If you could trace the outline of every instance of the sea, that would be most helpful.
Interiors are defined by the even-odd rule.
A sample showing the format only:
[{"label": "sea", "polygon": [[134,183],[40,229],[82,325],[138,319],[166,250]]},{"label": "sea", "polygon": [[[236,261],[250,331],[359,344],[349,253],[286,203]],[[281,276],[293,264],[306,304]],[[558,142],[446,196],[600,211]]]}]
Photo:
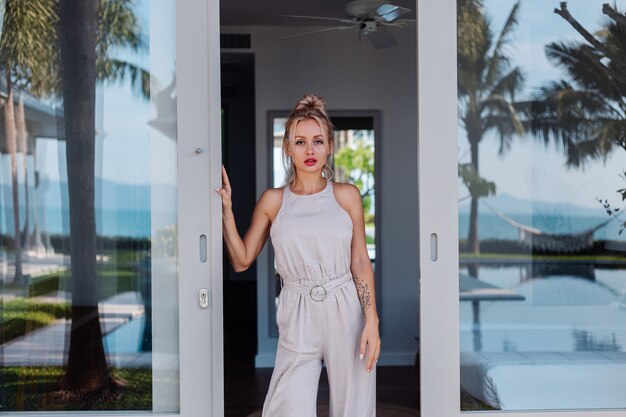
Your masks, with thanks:
[{"label": "sea", "polygon": [[[508,216],[519,223],[536,228],[545,233],[554,234],[575,234],[590,230],[610,219],[609,215],[603,216],[571,216],[540,214],[512,214]],[[507,222],[497,215],[489,212],[478,214],[478,231],[479,239],[517,240],[519,236],[519,229]],[[595,231],[593,235],[595,240],[626,240],[626,230],[619,235],[620,227],[623,222],[614,218],[609,223]],[[458,219],[459,223],[459,235],[461,239],[467,238],[469,231],[469,214],[459,213]],[[626,221],[625,215],[621,217]]]},{"label": "sea", "polygon": [[[105,208],[97,210],[96,216],[98,235],[114,237],[149,238],[152,230],[156,230],[173,225],[177,222],[176,212],[172,211],[159,211]],[[518,222],[551,234],[574,234],[589,230],[608,220],[610,216],[577,216],[510,214],[511,218]],[[479,213],[479,222],[478,233],[480,239],[518,240],[519,230],[495,214],[487,213]],[[39,228],[43,231],[53,235],[67,235],[69,231],[69,212],[65,209],[56,207],[40,208],[38,214]],[[626,240],[626,231],[619,235],[621,224],[620,219],[616,219],[594,232],[594,240]],[[469,215],[465,213],[459,213],[458,219],[459,225],[459,237],[464,240],[467,236],[469,229]],[[2,230],[9,234],[13,234],[12,217],[9,209],[2,216]],[[21,217],[23,226],[26,212],[22,212]],[[32,213],[29,227],[33,227]]]}]

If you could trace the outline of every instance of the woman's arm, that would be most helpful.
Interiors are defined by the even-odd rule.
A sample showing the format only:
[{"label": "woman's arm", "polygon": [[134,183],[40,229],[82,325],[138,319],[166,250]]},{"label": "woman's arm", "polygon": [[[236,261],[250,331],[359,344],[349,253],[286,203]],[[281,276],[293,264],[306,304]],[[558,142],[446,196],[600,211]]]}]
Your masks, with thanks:
[{"label": "woman's arm", "polygon": [[371,372],[380,354],[380,340],[378,326],[379,320],[376,308],[376,300],[373,268],[367,252],[363,208],[359,189],[355,185],[343,184],[340,200],[353,221],[353,233],[351,251],[351,270],[365,319],[365,324],[361,340],[360,353],[364,356],[366,344],[369,348],[366,369]]},{"label": "woman's arm", "polygon": [[250,226],[243,239],[241,238],[237,228],[232,208],[232,201],[231,199],[232,191],[226,171],[224,167],[222,167],[223,186],[214,190],[222,196],[223,202],[223,234],[228,256],[232,266],[236,272],[242,272],[249,268],[260,252],[266,242],[271,224],[270,212],[277,211],[276,207],[280,207],[281,196],[278,190],[266,190],[259,199],[254,209]]}]

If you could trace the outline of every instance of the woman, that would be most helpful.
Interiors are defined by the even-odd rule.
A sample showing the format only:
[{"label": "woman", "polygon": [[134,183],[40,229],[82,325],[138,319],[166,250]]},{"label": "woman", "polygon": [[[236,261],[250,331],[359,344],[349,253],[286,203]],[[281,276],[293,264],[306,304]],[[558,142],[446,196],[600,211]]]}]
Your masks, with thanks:
[{"label": "woman", "polygon": [[244,271],[254,262],[270,234],[275,251],[277,269],[283,285],[277,310],[279,337],[275,366],[263,410],[263,417],[315,417],[317,391],[322,362],[326,364],[330,387],[330,417],[375,417],[375,367],[381,349],[376,308],[373,271],[366,247],[363,211],[359,189],[350,184],[332,182],[333,172],[331,163],[334,147],[333,128],[326,112],[324,99],[307,94],[296,105],[285,124],[283,156],[287,173],[284,187],[265,190],[255,207],[250,227],[242,241],[237,230],[232,210],[231,189],[227,174],[223,167],[223,186],[215,190],[223,197],[223,234],[229,258],[235,271]]}]

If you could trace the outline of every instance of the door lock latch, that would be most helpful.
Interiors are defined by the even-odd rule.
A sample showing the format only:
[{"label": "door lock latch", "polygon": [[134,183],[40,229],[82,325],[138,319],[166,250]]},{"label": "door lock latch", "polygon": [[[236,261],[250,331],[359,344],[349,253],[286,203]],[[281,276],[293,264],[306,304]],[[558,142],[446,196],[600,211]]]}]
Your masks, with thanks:
[{"label": "door lock latch", "polygon": [[204,309],[208,308],[209,304],[209,294],[207,289],[203,288],[204,289],[200,289],[198,294],[200,307]]}]

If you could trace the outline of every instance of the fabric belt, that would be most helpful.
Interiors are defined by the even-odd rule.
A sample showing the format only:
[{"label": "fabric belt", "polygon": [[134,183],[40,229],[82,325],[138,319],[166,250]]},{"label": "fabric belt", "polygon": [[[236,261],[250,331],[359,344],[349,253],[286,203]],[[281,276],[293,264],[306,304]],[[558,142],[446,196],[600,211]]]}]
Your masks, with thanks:
[{"label": "fabric belt", "polygon": [[297,282],[283,280],[283,288],[297,293],[311,297],[314,301],[321,302],[327,297],[327,295],[347,285],[352,282],[352,276],[350,275],[345,278],[340,278],[332,280],[320,285],[313,285],[315,286],[301,284]]}]

